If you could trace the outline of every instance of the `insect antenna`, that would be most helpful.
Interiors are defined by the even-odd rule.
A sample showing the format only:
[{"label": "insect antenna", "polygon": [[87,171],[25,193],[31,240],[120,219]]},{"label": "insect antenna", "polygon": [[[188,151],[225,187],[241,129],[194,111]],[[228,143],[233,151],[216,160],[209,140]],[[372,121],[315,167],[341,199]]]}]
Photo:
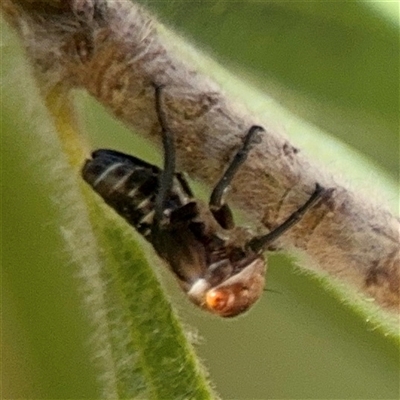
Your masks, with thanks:
[{"label": "insect antenna", "polygon": [[284,293],[282,292],[277,290],[266,288],[264,288],[263,291],[266,292],[271,292],[273,293],[282,295]]},{"label": "insect antenna", "polygon": [[268,246],[282,235],[295,224],[300,221],[304,214],[319,200],[326,190],[322,186],[317,183],[315,189],[313,193],[306,203],[293,213],[280,225],[277,228],[265,235],[253,238],[249,241],[248,245],[254,252],[259,254],[266,250]]}]

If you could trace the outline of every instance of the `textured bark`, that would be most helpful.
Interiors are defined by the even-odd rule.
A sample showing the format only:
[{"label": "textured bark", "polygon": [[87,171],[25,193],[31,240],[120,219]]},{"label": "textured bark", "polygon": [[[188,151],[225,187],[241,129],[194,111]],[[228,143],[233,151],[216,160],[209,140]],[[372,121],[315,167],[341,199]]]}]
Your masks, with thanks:
[{"label": "textured bark", "polygon": [[170,126],[175,132],[179,169],[213,186],[250,126],[256,124],[264,126],[268,132],[252,152],[232,184],[229,198],[265,230],[275,227],[308,199],[317,182],[330,189],[322,201],[305,216],[303,220],[286,234],[278,244],[284,248],[297,248],[309,257],[310,265],[304,267],[324,272],[352,285],[386,309],[399,313],[400,279],[399,220],[385,210],[379,209],[367,200],[349,191],[315,166],[284,138],[259,117],[252,116],[225,96],[217,84],[199,73],[177,57],[170,45],[157,30],[154,20],[141,7],[124,0],[96,0],[43,1],[3,0],[1,6],[6,19],[18,30],[36,75],[44,84],[44,89],[49,91],[57,85],[63,85],[68,88],[84,88],[113,113],[137,132],[160,144],[160,133],[155,112],[153,83],[165,85],[164,102]]}]

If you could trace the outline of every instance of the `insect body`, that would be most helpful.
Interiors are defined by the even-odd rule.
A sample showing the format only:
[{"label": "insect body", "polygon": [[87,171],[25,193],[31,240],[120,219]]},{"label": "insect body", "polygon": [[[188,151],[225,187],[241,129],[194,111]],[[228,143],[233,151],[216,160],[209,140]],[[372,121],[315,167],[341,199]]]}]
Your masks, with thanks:
[{"label": "insect body", "polygon": [[224,317],[231,317],[246,311],[261,295],[264,288],[266,264],[262,254],[275,240],[302,218],[303,214],[319,200],[325,189],[317,184],[315,190],[306,203],[277,228],[265,235],[256,237],[252,236],[243,228],[235,227],[230,209],[223,201],[223,194],[260,134],[264,129],[258,126],[251,127],[247,133],[241,147],[211,194],[208,207],[194,198],[189,185],[181,174],[175,172],[175,150],[172,133],[167,127],[166,119],[161,106],[161,87],[155,87],[157,113],[162,132],[164,148],[164,170],[129,155],[111,150],[97,150],[92,155],[92,159],[87,160],[82,171],[83,177],[103,199],[142,234],[152,245],[161,258],[166,261],[170,269],[174,273],[183,289],[194,303],[207,310]]}]

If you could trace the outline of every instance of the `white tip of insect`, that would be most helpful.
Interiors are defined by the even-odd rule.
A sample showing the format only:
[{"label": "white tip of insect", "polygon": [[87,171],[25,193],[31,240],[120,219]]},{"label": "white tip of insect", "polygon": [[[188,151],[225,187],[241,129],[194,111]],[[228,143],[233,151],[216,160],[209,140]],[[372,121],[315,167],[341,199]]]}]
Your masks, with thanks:
[{"label": "white tip of insect", "polygon": [[203,302],[205,294],[210,288],[210,284],[204,279],[202,278],[197,280],[196,280],[187,293],[190,298],[197,303],[199,303]]}]

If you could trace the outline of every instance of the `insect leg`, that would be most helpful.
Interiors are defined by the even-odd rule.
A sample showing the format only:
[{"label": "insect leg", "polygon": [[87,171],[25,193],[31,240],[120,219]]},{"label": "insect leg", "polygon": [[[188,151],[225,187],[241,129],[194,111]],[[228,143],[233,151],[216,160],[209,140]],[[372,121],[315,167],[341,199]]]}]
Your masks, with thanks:
[{"label": "insect leg", "polygon": [[193,198],[193,193],[183,173],[177,172],[175,175],[181,186],[186,195],[190,198]]},{"label": "insect leg", "polygon": [[305,213],[312,207],[313,207],[326,191],[326,189],[321,186],[317,183],[314,191],[310,197],[303,206],[293,213],[280,225],[277,228],[265,235],[256,237],[250,240],[247,246],[252,249],[256,253],[260,253],[265,250],[266,250],[269,245],[282,235],[289,229],[294,225],[301,220]]},{"label": "insect leg", "polygon": [[154,235],[159,229],[163,217],[163,213],[165,209],[165,202],[172,188],[175,170],[175,149],[173,132],[168,129],[166,118],[161,102],[161,94],[163,87],[162,85],[154,85],[155,89],[155,101],[156,111],[161,129],[164,154],[164,167],[159,179],[159,187],[155,201],[155,213],[152,226],[152,235]]},{"label": "insect leg", "polygon": [[222,227],[226,229],[231,229],[234,225],[232,213],[228,205],[223,203],[223,197],[224,193],[240,167],[245,161],[259,132],[264,131],[262,127],[254,125],[250,128],[245,137],[242,146],[238,151],[222,177],[214,188],[210,197],[209,203],[210,209],[215,218]]}]

